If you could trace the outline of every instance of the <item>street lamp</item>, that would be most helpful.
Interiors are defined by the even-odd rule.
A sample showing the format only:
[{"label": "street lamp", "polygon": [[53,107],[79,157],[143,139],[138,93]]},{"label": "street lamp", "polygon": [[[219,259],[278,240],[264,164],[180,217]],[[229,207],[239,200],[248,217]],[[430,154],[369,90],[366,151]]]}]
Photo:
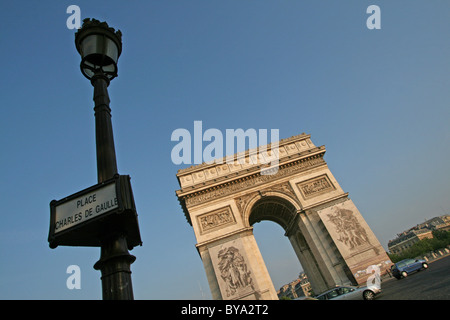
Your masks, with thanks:
[{"label": "street lamp", "polygon": [[101,22],[95,19],[91,20],[89,18],[84,19],[82,28],[76,33],[76,47],[82,58],[80,66],[82,72],[84,76],[91,80],[95,74],[102,72],[110,81],[117,76],[117,62],[122,50],[121,36],[122,35],[120,30],[116,31],[112,28],[110,28],[106,22]]},{"label": "street lamp", "polygon": [[[109,106],[110,101],[107,89],[111,80],[117,76],[117,62],[122,50],[121,32],[109,27],[107,23],[88,18],[83,20],[83,26],[75,33],[75,45],[82,58],[80,68],[83,75],[90,80],[94,88],[96,145],[98,184],[102,183],[111,179],[118,175],[111,119],[111,110]],[[103,299],[108,300],[113,299],[122,300],[133,299],[130,265],[135,261],[135,257],[128,252],[135,244],[131,239],[133,235],[137,243],[141,242],[136,221],[131,232],[116,222],[105,223],[100,241],[101,247],[101,258],[93,267],[97,270],[101,270],[102,276],[102,283]],[[131,199],[132,194],[130,189]]]},{"label": "street lamp", "polygon": [[117,173],[117,167],[112,128],[111,119],[111,110],[109,106],[110,101],[107,89],[111,80],[117,76],[117,63],[122,49],[121,36],[121,32],[109,27],[107,23],[88,18],[83,20],[83,25],[75,35],[75,45],[82,58],[80,65],[80,69],[84,76],[90,80],[94,88],[94,94],[96,126],[97,161],[98,181],[99,183],[111,178]]}]

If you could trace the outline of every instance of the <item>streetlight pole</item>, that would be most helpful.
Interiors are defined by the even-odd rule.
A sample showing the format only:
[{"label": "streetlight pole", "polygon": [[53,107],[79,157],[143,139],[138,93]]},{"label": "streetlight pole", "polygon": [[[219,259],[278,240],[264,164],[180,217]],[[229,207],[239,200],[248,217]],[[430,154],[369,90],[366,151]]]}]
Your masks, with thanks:
[{"label": "streetlight pole", "polygon": [[[102,291],[104,300],[134,300],[133,294],[130,265],[134,262],[136,258],[128,252],[126,238],[124,234],[114,232],[111,236],[102,240],[101,253],[100,259],[94,266],[95,270],[100,270],[102,274]],[[95,116],[97,166],[98,184],[111,178],[118,173],[116,159],[111,117],[111,110],[109,106],[110,101],[107,89],[109,81],[100,71],[92,78],[91,82],[94,88]]]},{"label": "streetlight pole", "polygon": [[109,79],[100,71],[96,73],[90,81],[94,88],[94,94],[93,98],[95,105],[94,109],[95,121],[96,142],[97,166],[98,182],[101,183],[111,178],[118,173],[115,150],[111,117],[110,101],[107,88],[109,85]]},{"label": "streetlight pole", "polygon": [[[83,25],[75,35],[76,46],[82,57],[81,68],[82,73],[90,80],[94,88],[95,118],[97,165],[98,184],[104,182],[118,174],[112,126],[111,117],[110,101],[107,89],[111,80],[117,76],[117,61],[121,51],[121,32],[109,27],[106,23],[93,19],[84,19]],[[122,231],[121,226],[108,225],[106,235],[100,240],[101,246],[101,253],[100,260],[95,263],[94,269],[101,271],[103,300],[134,300],[133,294],[130,265],[137,259],[128,252],[127,235]]]}]

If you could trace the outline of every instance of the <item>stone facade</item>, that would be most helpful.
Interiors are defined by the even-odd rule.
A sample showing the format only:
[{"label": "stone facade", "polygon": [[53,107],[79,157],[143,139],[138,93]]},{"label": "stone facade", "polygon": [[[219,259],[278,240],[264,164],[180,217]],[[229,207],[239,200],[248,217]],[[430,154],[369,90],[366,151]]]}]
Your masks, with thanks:
[{"label": "stone facade", "polygon": [[[374,264],[385,265],[390,263],[389,259],[376,238],[353,203],[341,188],[324,161],[325,146],[316,147],[306,133],[279,141],[278,148],[271,149],[271,144],[262,148],[267,151],[260,155],[257,148],[235,155],[232,163],[219,162],[210,164],[202,164],[178,171],[177,175],[181,188],[176,193],[189,224],[193,227],[197,242],[197,247],[203,262],[212,294],[214,299],[277,299],[277,295],[253,235],[252,224],[264,220],[274,221],[284,228],[315,293],[320,293],[336,285],[364,283],[368,276],[365,271],[368,266]],[[258,157],[272,157],[279,156],[279,167],[272,172],[262,172],[267,169]]]}]

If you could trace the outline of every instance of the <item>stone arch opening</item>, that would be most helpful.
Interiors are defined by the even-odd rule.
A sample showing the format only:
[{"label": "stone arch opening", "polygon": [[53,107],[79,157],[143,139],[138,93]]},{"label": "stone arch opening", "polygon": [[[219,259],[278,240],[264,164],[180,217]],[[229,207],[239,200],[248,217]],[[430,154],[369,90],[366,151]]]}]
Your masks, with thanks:
[{"label": "stone arch opening", "polygon": [[[298,277],[300,273],[304,269],[286,232],[295,219],[298,210],[289,200],[276,196],[268,196],[260,199],[255,202],[250,210],[248,219],[249,225],[253,227],[253,233],[259,249],[266,264],[268,271],[276,290],[287,284]],[[298,285],[297,291],[292,297],[302,296],[301,287]],[[280,258],[283,264],[278,263]]]},{"label": "stone arch opening", "polygon": [[280,197],[274,196],[266,196],[256,201],[253,205],[250,210],[248,223],[252,227],[255,223],[266,220],[274,222],[278,224],[286,231],[295,218],[297,214],[297,209],[288,201]]},{"label": "stone arch opening", "polygon": [[[301,211],[295,204],[297,203],[284,194],[274,192],[269,195],[263,195],[250,206],[247,213],[249,226],[251,226],[262,221],[270,221],[275,223],[282,227],[285,232],[284,234],[288,239],[292,248],[294,251],[300,265],[310,281],[313,292],[320,292],[331,286],[327,280],[326,275],[322,271],[317,260],[306,239],[311,237],[306,228],[301,228],[302,223],[299,216]],[[304,233],[307,233],[305,238]]]}]

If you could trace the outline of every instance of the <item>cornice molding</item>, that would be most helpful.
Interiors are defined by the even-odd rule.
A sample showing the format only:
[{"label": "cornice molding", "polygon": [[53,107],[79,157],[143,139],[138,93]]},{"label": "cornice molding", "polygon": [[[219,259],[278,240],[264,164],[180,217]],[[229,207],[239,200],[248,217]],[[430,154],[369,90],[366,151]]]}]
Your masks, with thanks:
[{"label": "cornice molding", "polygon": [[192,224],[188,211],[188,209],[204,203],[232,195],[232,194],[244,191],[282,178],[326,164],[323,158],[325,152],[324,147],[321,151],[305,157],[280,165],[277,172],[271,175],[261,175],[260,171],[254,173],[250,175],[240,177],[224,183],[211,186],[205,186],[205,188],[183,192],[184,190],[178,190],[177,193],[178,199],[182,207],[189,225]]},{"label": "cornice molding", "polygon": [[324,146],[320,146],[306,151],[295,154],[292,154],[279,159],[278,171],[274,174],[269,174],[261,175],[261,171],[268,170],[274,170],[274,168],[270,168],[267,166],[257,165],[227,174],[227,175],[222,176],[182,188],[176,191],[177,197],[182,197],[192,193],[194,194],[202,191],[206,191],[212,189],[244,179],[246,179],[257,176],[267,176],[270,181],[270,176],[278,176],[280,170],[296,163],[304,161],[317,156],[323,157],[326,151]]}]

